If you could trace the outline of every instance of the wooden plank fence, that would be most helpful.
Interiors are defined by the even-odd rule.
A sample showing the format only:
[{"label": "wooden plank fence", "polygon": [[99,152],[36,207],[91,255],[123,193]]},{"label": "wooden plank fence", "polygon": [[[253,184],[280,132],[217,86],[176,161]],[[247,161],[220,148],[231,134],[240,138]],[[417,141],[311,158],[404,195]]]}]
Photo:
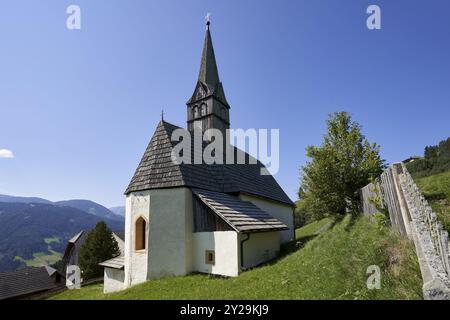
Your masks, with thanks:
[{"label": "wooden plank fence", "polygon": [[[441,299],[450,300],[450,263],[449,240],[448,234],[413,180],[403,163],[397,163],[383,172],[381,176],[372,183],[360,190],[361,210],[365,215],[372,215],[379,211],[379,208],[388,208],[392,228],[401,234],[410,238],[414,243],[419,261],[423,280],[423,291],[425,299]],[[373,201],[378,197],[382,201],[377,208]]]}]

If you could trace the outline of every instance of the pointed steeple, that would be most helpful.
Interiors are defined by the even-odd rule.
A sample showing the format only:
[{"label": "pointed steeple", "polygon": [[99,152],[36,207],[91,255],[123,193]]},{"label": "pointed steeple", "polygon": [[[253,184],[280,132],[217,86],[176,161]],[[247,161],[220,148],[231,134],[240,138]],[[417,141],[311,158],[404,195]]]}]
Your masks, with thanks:
[{"label": "pointed steeple", "polygon": [[207,27],[204,44],[201,61],[200,71],[198,80],[203,83],[214,87],[220,82],[219,77],[217,65],[215,57],[209,25],[209,20],[207,23]]},{"label": "pointed steeple", "polygon": [[187,103],[191,104],[210,96],[213,96],[228,108],[230,108],[226,98],[222,84],[220,81],[212,40],[210,29],[210,14],[208,13],[206,20],[206,31],[198,79],[196,87],[192,96]]},{"label": "pointed steeple", "polygon": [[230,107],[225,96],[224,90],[219,78],[218,69],[217,65],[211,37],[209,14],[206,19],[206,32],[199,74],[196,86],[193,94],[187,103],[187,118],[188,130],[194,130],[194,128],[200,128],[204,131],[211,129],[217,129],[221,131],[225,134],[230,125],[229,111]]}]

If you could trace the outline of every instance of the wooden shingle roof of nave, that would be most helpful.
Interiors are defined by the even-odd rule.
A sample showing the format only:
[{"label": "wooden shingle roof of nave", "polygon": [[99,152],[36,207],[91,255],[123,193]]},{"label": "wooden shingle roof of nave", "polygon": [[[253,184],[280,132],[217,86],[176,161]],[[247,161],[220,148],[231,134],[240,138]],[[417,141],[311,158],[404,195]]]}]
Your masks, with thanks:
[{"label": "wooden shingle roof of nave", "polygon": [[[156,189],[179,187],[183,186],[227,193],[244,193],[272,200],[292,206],[293,203],[276,181],[272,175],[262,175],[261,170],[267,170],[263,164],[258,161],[254,164],[248,163],[249,155],[245,152],[246,164],[195,164],[175,163],[172,159],[172,150],[177,142],[171,141],[172,133],[177,129],[185,130],[161,119],[125,193]],[[233,152],[243,152],[233,146]],[[195,153],[192,152],[192,159]]]}]

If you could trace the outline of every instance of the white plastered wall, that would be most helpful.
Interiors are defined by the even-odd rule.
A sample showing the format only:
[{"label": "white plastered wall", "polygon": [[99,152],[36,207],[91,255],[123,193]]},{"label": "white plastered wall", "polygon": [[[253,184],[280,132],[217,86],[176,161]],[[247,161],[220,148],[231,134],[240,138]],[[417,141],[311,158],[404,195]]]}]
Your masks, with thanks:
[{"label": "white plastered wall", "polygon": [[[218,231],[214,232],[198,232],[193,234],[193,271],[208,273],[233,277],[239,275],[239,252],[238,233],[234,231]],[[215,254],[215,264],[210,264],[206,263],[205,258],[206,250],[213,250]]]},{"label": "white plastered wall", "polygon": [[125,285],[124,281],[125,279],[125,275],[124,270],[115,269],[106,267],[104,269],[104,293],[109,293],[122,290],[125,289]]},{"label": "white plastered wall", "polygon": [[294,226],[294,222],[293,207],[289,206],[290,205],[280,203],[245,194],[240,194],[239,197],[242,200],[251,202],[262,210],[266,212],[275,218],[287,225],[290,229],[281,232],[281,242],[284,243],[294,239],[294,233],[295,231]]},{"label": "white plastered wall", "polygon": [[148,258],[149,270],[148,279],[159,278],[166,276],[172,276],[185,275],[191,271],[192,263],[191,257],[192,251],[193,212],[192,205],[192,194],[189,188],[175,188],[171,189],[160,189],[150,191],[150,206],[149,253]]},{"label": "white plastered wall", "polygon": [[[123,289],[147,280],[172,275],[184,275],[192,271],[192,235],[193,229],[192,192],[187,188],[172,188],[166,189],[149,190],[129,194],[126,199],[125,232],[125,267],[123,283]],[[145,250],[135,250],[135,228],[136,220],[141,217],[146,220],[146,234],[147,244]],[[120,274],[108,271],[107,275],[105,270],[105,287],[119,287],[114,281],[120,281]]]},{"label": "white plastered wall", "polygon": [[245,234],[239,234],[239,242],[243,241],[243,268],[250,268],[258,265],[268,261],[275,258],[279,253],[281,236],[280,231],[274,231],[270,232],[265,232]]},{"label": "white plastered wall", "polygon": [[[125,267],[123,283],[123,289],[150,279],[173,275],[184,275],[192,271],[192,237],[193,227],[192,194],[189,188],[172,188],[166,189],[149,190],[129,194],[126,199],[125,234],[124,250],[125,254]],[[136,220],[141,217],[146,220],[146,234],[147,244],[145,250],[135,250],[135,228]],[[105,287],[119,287],[114,281],[120,281],[120,274],[108,271],[107,275],[105,270]]]},{"label": "white plastered wall", "polygon": [[[127,287],[143,282],[147,280],[147,273],[148,267],[147,263],[148,259],[148,238],[150,206],[150,191],[146,191],[142,192],[137,192],[128,195],[126,199],[125,231],[125,287]],[[147,222],[146,229],[147,239],[147,250],[135,251],[135,243],[134,228],[136,221],[139,217],[143,217]],[[105,287],[106,285],[106,277],[105,279]]]},{"label": "white plastered wall", "polygon": [[[192,235],[193,227],[192,194],[189,188],[172,188],[168,189],[158,189],[132,193],[127,196],[126,203],[125,240],[125,286],[128,287],[152,279],[173,275],[184,275],[192,271]],[[147,222],[146,236],[147,240],[147,245],[145,250],[136,251],[134,230],[136,220],[142,216]]]}]

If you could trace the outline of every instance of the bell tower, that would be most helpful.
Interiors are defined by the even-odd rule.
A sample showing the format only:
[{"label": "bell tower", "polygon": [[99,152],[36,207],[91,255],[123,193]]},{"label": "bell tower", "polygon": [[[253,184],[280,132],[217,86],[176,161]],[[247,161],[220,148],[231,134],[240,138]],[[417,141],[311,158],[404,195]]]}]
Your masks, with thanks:
[{"label": "bell tower", "polygon": [[230,107],[225,96],[223,87],[220,81],[214,52],[210,30],[209,13],[206,18],[206,32],[198,80],[193,94],[187,103],[187,126],[189,131],[193,131],[195,128],[204,131],[214,128],[220,130],[225,138],[226,136],[226,130],[230,128],[230,122],[229,111]]}]

